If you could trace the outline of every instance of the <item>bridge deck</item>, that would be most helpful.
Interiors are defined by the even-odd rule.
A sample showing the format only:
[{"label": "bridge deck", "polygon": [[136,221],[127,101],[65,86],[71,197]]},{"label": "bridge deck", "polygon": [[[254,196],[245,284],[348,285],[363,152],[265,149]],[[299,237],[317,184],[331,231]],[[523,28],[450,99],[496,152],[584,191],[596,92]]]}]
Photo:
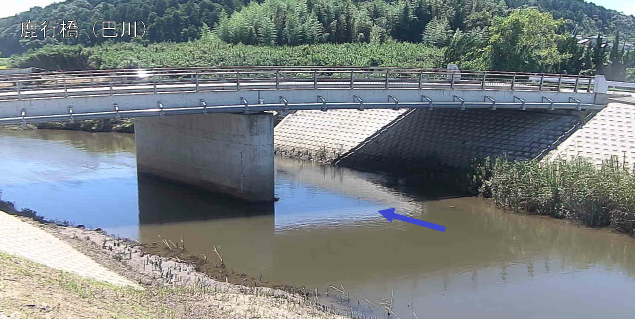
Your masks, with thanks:
[{"label": "bridge deck", "polygon": [[[244,113],[264,111],[327,109],[382,109],[402,107],[407,108],[450,108],[575,109],[597,109],[603,106],[579,100],[580,95],[595,95],[595,78],[586,76],[492,72],[469,72],[446,70],[384,68],[293,67],[260,67],[256,68],[234,67],[227,68],[151,69],[105,70],[19,74],[0,76],[0,125],[74,119],[89,119],[109,117],[133,117],[201,113]],[[209,103],[205,102],[164,106],[159,97],[176,94],[197,94],[211,101],[209,93],[252,91],[278,91],[283,95],[295,90],[312,90],[326,96],[325,92],[338,90],[363,91],[367,94],[373,90],[420,90],[417,99],[399,100],[399,95],[382,97],[382,101],[364,101],[364,96],[354,96],[345,101],[312,97],[311,101],[276,97],[276,103],[264,103],[259,92],[256,99],[236,98],[233,103]],[[444,94],[445,99],[431,99],[426,92],[439,90],[493,92],[498,91],[521,92],[535,92],[536,99],[531,101],[518,97],[497,101],[481,93],[478,100],[469,100],[461,96]],[[136,97],[141,100],[144,96],[155,96],[157,101],[140,106],[117,104],[117,97]],[[541,93],[566,93],[568,99],[563,96],[558,100],[542,99]],[[80,104],[94,103],[102,105],[82,110]],[[57,101],[54,107],[42,101]],[[105,104],[101,98],[110,97],[110,103]],[[59,107],[60,100],[67,104],[63,109]]]}]

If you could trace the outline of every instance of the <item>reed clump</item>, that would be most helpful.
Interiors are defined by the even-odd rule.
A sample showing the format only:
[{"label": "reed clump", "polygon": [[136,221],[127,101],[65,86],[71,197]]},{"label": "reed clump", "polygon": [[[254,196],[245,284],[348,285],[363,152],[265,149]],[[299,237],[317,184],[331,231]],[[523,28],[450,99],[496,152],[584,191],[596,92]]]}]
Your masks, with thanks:
[{"label": "reed clump", "polygon": [[550,162],[530,161],[512,161],[502,158],[493,160],[489,159],[474,165],[474,180],[480,184],[479,193],[485,197],[491,197],[497,206],[517,212],[521,211],[531,214],[547,215],[577,221],[589,227],[609,227],[613,230],[635,235],[635,170],[616,156],[598,165],[581,158],[574,158],[569,160],[559,159]]}]

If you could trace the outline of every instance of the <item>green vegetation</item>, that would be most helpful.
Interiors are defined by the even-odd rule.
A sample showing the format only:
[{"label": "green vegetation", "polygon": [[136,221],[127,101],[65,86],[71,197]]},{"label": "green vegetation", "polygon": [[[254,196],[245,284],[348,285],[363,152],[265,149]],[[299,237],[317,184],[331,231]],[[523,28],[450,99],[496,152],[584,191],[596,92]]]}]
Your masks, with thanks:
[{"label": "green vegetation", "polygon": [[9,59],[7,58],[0,58],[0,69],[6,69],[8,67],[9,63]]},{"label": "green vegetation", "polygon": [[[104,21],[145,21],[149,33],[141,40],[122,37],[116,41],[164,42],[185,42],[198,39],[206,25],[212,28],[218,24],[221,29],[232,31],[220,37],[231,43],[241,42],[247,44],[279,44],[341,43],[381,41],[389,37],[398,41],[421,42],[425,40],[424,33],[447,34],[459,30],[464,32],[490,27],[495,17],[505,17],[514,9],[533,6],[544,12],[549,12],[557,19],[563,18],[567,34],[575,31],[580,34],[593,35],[598,34],[613,35],[620,29],[626,39],[635,40],[635,18],[580,0],[448,0],[229,0],[69,0],[40,8],[35,8],[11,17],[0,19],[0,41],[3,45],[3,53],[10,55],[49,44],[63,43],[91,46],[107,42],[108,39],[93,36],[93,23]],[[46,21],[51,25],[61,23],[61,19],[78,21],[78,38],[64,39],[60,37],[33,39],[21,38],[21,23],[30,19],[40,24]]]},{"label": "green vegetation", "polygon": [[577,221],[591,227],[608,227],[617,231],[635,235],[635,173],[628,164],[621,162],[615,157],[599,166],[580,158],[569,160],[556,160],[552,162],[524,161],[508,161],[503,159],[489,160],[475,166],[474,180],[481,184],[480,192],[483,196],[492,198],[497,206],[517,212],[522,211],[531,214],[545,215]]},{"label": "green vegetation", "polygon": [[113,132],[134,133],[134,121],[131,119],[123,119],[119,120],[111,119],[101,119],[99,120],[89,120],[77,121],[72,123],[68,122],[53,122],[41,123],[34,125],[39,129],[45,129],[68,130],[92,132]]},{"label": "green vegetation", "polygon": [[397,42],[378,44],[357,43],[336,45],[332,44],[324,44],[293,46],[265,46],[231,45],[218,40],[206,38],[186,43],[161,43],[144,46],[136,43],[127,43],[107,44],[90,48],[78,46],[49,46],[12,58],[12,64],[19,67],[35,66],[48,69],[52,65],[68,65],[71,60],[80,69],[88,65],[95,68],[170,67],[241,65],[257,65],[264,66],[287,65],[329,65],[352,66],[390,66],[413,67],[437,67],[442,65],[443,50],[419,44]]},{"label": "green vegetation", "polygon": [[626,70],[626,80],[631,82],[635,82],[635,66],[634,68],[630,68]]},{"label": "green vegetation", "polygon": [[[609,79],[620,80],[633,77],[625,70],[635,67],[635,51],[619,46],[635,38],[635,19],[579,0],[552,1],[542,0],[509,1],[485,0],[396,0],[341,1],[337,0],[203,0],[158,0],[70,0],[0,20],[2,51],[6,54],[23,54],[12,59],[12,65],[57,70],[121,67],[244,65],[320,65],[428,67],[457,63],[461,69],[567,73],[572,74],[606,74]],[[20,23],[29,19],[36,21],[56,16],[65,17],[71,15],[79,21],[147,21],[149,32],[143,38],[107,40],[92,35],[92,25],[81,23],[78,39],[47,38],[31,39],[20,38]],[[571,34],[599,35],[599,40],[582,47]],[[608,36],[611,47],[602,46]]]}]

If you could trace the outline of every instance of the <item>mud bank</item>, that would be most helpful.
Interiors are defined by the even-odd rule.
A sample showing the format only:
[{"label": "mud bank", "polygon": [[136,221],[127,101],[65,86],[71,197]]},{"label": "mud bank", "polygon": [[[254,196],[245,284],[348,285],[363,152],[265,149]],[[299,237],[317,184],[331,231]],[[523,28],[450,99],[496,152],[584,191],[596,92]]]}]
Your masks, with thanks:
[{"label": "mud bank", "polygon": [[[120,294],[122,309],[128,309],[122,315],[127,318],[146,317],[162,318],[166,311],[174,318],[335,318],[360,317],[340,307],[323,305],[324,297],[309,291],[262,281],[227,269],[220,260],[221,253],[216,256],[187,256],[186,244],[160,241],[148,246],[126,239],[111,237],[99,229],[89,230],[82,226],[72,227],[44,221],[32,211],[16,212],[10,203],[4,202],[2,206],[25,222],[36,226],[63,240],[82,253],[114,272],[142,285],[144,292],[140,293],[131,288],[122,289],[71,274],[65,275],[57,271],[14,256],[3,256],[10,260],[7,265],[18,265],[11,278],[12,291],[24,291],[6,297],[6,303],[0,303],[0,314],[23,313],[21,302],[27,299],[40,300],[43,306],[35,302],[27,302],[37,306],[29,307],[24,313],[30,312],[34,309],[52,313],[53,319],[79,316],[77,307],[64,304],[64,299],[56,305],[28,292],[27,287],[20,288],[18,284],[33,285],[33,276],[44,276],[37,285],[50,295],[69,293],[61,291],[69,287],[83,295],[88,307],[101,302],[95,299],[95,303],[89,301],[114,288],[114,294]],[[144,312],[135,314],[134,310],[146,304],[161,305],[163,314],[148,314],[146,309],[140,309]],[[109,311],[108,307],[119,307],[117,301],[102,305]],[[29,275],[22,278],[23,269],[36,269]],[[95,317],[103,317],[90,308],[86,313],[94,313]],[[137,301],[144,301],[139,305],[128,304]],[[163,255],[151,254],[152,250]],[[62,280],[65,285],[57,285]],[[45,283],[54,285],[50,288]]]}]

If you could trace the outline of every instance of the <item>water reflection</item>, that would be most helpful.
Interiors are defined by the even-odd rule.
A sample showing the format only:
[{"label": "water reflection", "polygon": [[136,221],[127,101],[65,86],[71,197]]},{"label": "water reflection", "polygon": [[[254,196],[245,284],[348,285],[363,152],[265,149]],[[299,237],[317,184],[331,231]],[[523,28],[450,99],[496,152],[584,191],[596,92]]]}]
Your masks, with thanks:
[{"label": "water reflection", "polygon": [[[396,185],[384,176],[284,159],[276,159],[276,196],[281,199],[273,205],[257,206],[239,203],[195,190],[136,174],[133,135],[48,131],[0,133],[0,147],[7,156],[0,157],[0,185],[4,199],[36,210],[44,216],[104,228],[115,234],[134,237],[147,244],[158,240],[158,236],[176,241],[183,237],[189,252],[210,255],[211,245],[220,245],[226,263],[235,270],[293,285],[322,288],[327,284],[342,285],[351,293],[351,300],[367,298],[375,302],[394,293],[396,312],[402,318],[413,318],[413,308],[419,317],[522,318],[547,317],[590,317],[607,315],[631,317],[630,296],[635,284],[635,241],[629,237],[581,227],[550,218],[510,214],[494,208],[488,201],[477,198],[441,198]],[[395,206],[399,213],[446,226],[447,231],[442,233],[396,221],[388,224],[376,211]]]},{"label": "water reflection", "polygon": [[139,225],[171,223],[190,221],[202,221],[221,218],[232,218],[274,214],[274,203],[247,203],[197,189],[188,187],[146,175],[141,173],[137,178],[138,185]]}]

